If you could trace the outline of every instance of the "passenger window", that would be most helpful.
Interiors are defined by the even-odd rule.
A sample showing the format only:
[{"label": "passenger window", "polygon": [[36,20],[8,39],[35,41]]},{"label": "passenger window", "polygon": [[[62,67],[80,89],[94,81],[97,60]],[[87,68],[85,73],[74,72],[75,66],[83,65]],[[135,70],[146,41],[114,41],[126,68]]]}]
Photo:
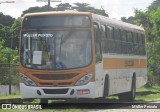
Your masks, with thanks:
[{"label": "passenger window", "polygon": [[138,43],[140,44],[144,43],[142,42],[142,38],[141,34],[138,34]]},{"label": "passenger window", "polygon": [[126,31],[125,30],[121,30],[121,41],[126,41]]},{"label": "passenger window", "polygon": [[134,43],[138,43],[138,38],[137,33],[133,33],[133,41]]},{"label": "passenger window", "polygon": [[145,44],[145,38],[144,34],[141,34],[142,40],[142,44]]},{"label": "passenger window", "polygon": [[133,42],[132,32],[128,31],[127,32],[127,41],[129,42]]},{"label": "passenger window", "polygon": [[114,36],[115,40],[120,40],[120,30],[118,28],[114,28]]},{"label": "passenger window", "polygon": [[109,26],[107,26],[106,35],[107,38],[109,39],[113,39],[113,27]]},{"label": "passenger window", "polygon": [[107,28],[103,25],[101,25],[101,35],[102,39],[105,39],[106,37],[105,31],[106,29],[104,28]]}]

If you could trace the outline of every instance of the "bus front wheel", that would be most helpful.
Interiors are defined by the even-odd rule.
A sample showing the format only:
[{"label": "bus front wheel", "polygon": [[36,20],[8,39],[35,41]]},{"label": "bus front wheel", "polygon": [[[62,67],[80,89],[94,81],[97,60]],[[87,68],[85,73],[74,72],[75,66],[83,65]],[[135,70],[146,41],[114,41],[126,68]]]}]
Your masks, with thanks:
[{"label": "bus front wheel", "polygon": [[40,99],[40,104],[48,104],[48,99]]}]

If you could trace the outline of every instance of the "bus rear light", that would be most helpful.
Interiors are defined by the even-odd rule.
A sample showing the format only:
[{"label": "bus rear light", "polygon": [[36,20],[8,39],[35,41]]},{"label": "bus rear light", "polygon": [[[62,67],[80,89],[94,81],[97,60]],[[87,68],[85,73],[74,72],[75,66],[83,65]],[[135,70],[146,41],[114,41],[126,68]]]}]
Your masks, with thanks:
[{"label": "bus rear light", "polygon": [[77,90],[77,94],[79,95],[84,94],[90,94],[90,90],[88,89],[84,89],[80,90]]},{"label": "bus rear light", "polygon": [[26,86],[36,86],[36,85],[30,78],[25,75],[21,73],[20,74],[21,79]]}]

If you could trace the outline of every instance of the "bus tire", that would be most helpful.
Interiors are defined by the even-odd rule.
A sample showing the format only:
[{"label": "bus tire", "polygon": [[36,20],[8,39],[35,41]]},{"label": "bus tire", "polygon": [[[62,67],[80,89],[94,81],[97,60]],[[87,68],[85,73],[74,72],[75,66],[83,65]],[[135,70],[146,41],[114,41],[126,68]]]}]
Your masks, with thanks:
[{"label": "bus tire", "polygon": [[42,99],[44,98],[40,99],[40,104],[44,104],[42,105],[47,104],[48,104],[48,99]]},{"label": "bus tire", "polygon": [[132,81],[131,91],[129,92],[119,94],[119,101],[122,102],[133,102],[135,100],[136,86],[136,78],[134,77],[133,76]]},{"label": "bus tire", "polygon": [[105,78],[104,87],[103,98],[105,99],[109,94],[109,78],[107,74]]},{"label": "bus tire", "polygon": [[134,76],[132,79],[132,83],[131,92],[128,93],[128,99],[131,103],[132,102],[135,100],[136,92],[136,78]]},{"label": "bus tire", "polygon": [[107,103],[107,101],[106,97],[108,96],[108,90],[109,84],[108,86],[109,82],[108,78],[109,79],[108,75],[107,74],[105,78],[104,87],[103,96],[95,99],[94,100],[95,103]]}]

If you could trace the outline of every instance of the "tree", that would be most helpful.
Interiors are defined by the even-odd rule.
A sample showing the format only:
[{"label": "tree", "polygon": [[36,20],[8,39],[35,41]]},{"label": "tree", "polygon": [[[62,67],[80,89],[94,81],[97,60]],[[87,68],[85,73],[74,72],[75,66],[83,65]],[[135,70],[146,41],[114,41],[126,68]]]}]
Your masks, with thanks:
[{"label": "tree", "polygon": [[102,9],[95,9],[95,13],[103,16],[109,17],[108,12],[107,14],[103,7],[100,8]]},{"label": "tree", "polygon": [[31,7],[28,9],[22,12],[22,13],[21,17],[28,13],[42,12],[51,11],[56,11],[56,8],[50,7],[49,9],[47,5],[40,7],[36,6],[38,7]]},{"label": "tree", "polygon": [[72,9],[72,5],[71,5],[68,3],[60,3],[62,4],[58,4],[56,10],[59,11],[63,11],[68,9]]},{"label": "tree", "polygon": [[15,19],[8,15],[4,15],[1,11],[0,14],[0,24],[1,24],[5,26],[10,26],[14,23],[13,22]]},{"label": "tree", "polygon": [[149,80],[148,81],[148,85],[152,86],[154,84],[159,84],[160,86],[160,51],[160,28],[160,7],[159,9],[160,4],[160,0],[155,0],[147,9],[147,10],[143,12],[143,11],[136,9],[135,12],[135,23],[139,25],[142,23],[145,29],[146,37],[147,46],[148,64],[148,76]]},{"label": "tree", "polygon": [[126,22],[132,24],[134,24],[135,18],[136,17],[131,16],[127,18],[125,17],[121,17],[121,21]]},{"label": "tree", "polygon": [[89,5],[91,4],[83,3],[73,3],[77,6],[72,7],[72,8],[77,10],[78,11],[87,12],[91,12],[101,15],[108,17],[109,16],[106,12],[102,6],[101,9],[96,9],[93,7]]},{"label": "tree", "polygon": [[[14,49],[14,50],[10,48],[6,47],[4,47],[4,41],[0,41],[0,84],[9,84],[10,80],[8,80],[8,75],[9,71],[8,73],[9,70],[7,69],[9,65],[9,63],[12,64],[18,64],[19,62],[18,49]],[[18,84],[18,73],[18,72],[11,75],[12,79],[12,84]],[[8,64],[7,66],[3,66],[6,64]],[[11,68],[10,69],[11,71]]]},{"label": "tree", "polygon": [[58,11],[71,10],[75,10],[83,12],[91,12],[102,15],[107,17],[109,16],[106,12],[102,6],[101,9],[96,9],[89,4],[85,3],[74,3],[75,6],[73,6],[68,3],[61,3],[56,6],[58,7],[53,7],[55,8],[51,7],[49,9],[47,5],[40,7],[31,7],[28,9],[24,11],[23,12],[21,16],[23,16],[28,13],[42,12],[51,11]]},{"label": "tree", "polygon": [[0,41],[3,41],[4,42],[4,46],[7,47],[11,47],[10,44],[11,46],[10,41],[10,35],[11,37],[10,32],[10,27],[8,26],[3,26],[1,23],[0,26]]},{"label": "tree", "polygon": [[10,30],[11,36],[11,48],[14,49],[19,47],[20,34],[20,30],[22,19],[23,18],[18,17],[20,18],[16,19],[12,25],[12,26]]}]

